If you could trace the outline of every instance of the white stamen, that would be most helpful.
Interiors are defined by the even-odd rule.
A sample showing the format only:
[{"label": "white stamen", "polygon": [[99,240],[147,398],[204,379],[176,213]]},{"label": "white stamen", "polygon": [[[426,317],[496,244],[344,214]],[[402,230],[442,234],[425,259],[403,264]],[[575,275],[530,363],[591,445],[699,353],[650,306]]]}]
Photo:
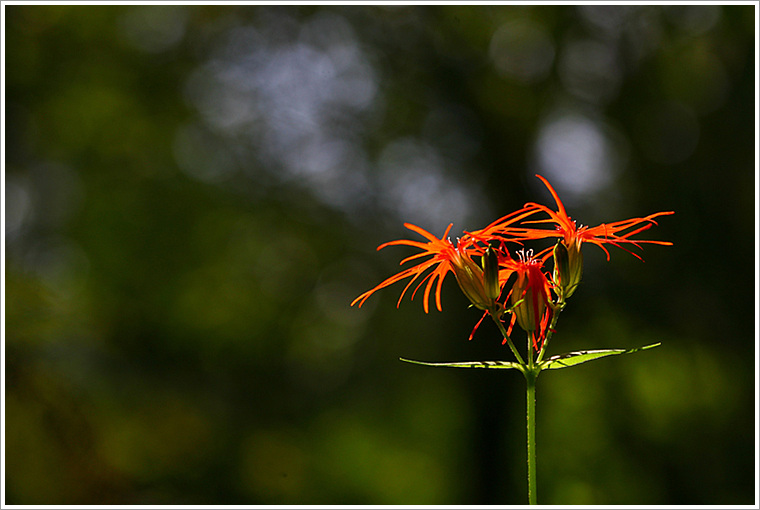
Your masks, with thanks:
[{"label": "white stamen", "polygon": [[525,249],[520,249],[520,250],[516,252],[521,262],[525,263],[530,261],[533,257],[533,249],[528,249],[526,252]]}]

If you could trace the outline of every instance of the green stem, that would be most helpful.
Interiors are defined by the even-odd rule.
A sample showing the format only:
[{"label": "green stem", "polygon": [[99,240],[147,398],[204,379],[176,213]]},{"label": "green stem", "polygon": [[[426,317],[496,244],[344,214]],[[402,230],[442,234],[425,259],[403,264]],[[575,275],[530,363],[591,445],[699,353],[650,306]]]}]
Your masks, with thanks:
[{"label": "green stem", "polygon": [[557,324],[560,313],[563,311],[566,304],[563,297],[561,295],[557,302],[554,306],[554,312],[547,332],[546,333],[546,337],[543,342],[536,361],[538,364],[542,361],[547,347],[552,337]]},{"label": "green stem", "polygon": [[527,384],[527,390],[526,394],[527,398],[526,404],[527,426],[527,454],[528,476],[528,496],[529,504],[533,505],[537,504],[536,488],[536,450],[535,427],[535,389],[538,372],[530,371],[524,371]]},{"label": "green stem", "polygon": [[514,346],[503,325],[496,315],[489,313],[495,323],[515,356],[518,363],[522,365],[526,365],[523,360],[519,353]]}]

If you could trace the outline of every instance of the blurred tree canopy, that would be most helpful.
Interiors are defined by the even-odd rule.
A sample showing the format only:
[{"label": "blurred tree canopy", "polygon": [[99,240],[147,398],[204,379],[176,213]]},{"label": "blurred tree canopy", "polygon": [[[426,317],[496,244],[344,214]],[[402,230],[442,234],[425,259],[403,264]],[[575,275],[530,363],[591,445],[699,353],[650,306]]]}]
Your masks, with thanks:
[{"label": "blurred tree canopy", "polygon": [[352,299],[397,270],[404,248],[374,251],[381,242],[414,236],[401,226],[408,221],[438,234],[478,228],[531,200],[553,205],[534,173],[553,181],[574,219],[588,226],[673,209],[646,237],[674,241],[674,247],[647,246],[644,263],[617,249],[608,263],[602,251],[587,248],[584,281],[561,318],[551,354],[585,348],[633,347],[661,340],[663,347],[625,359],[612,359],[543,376],[538,385],[538,491],[542,504],[751,504],[755,496],[755,264],[755,5],[206,6],[196,5],[5,5],[5,484],[7,504],[525,504],[524,385],[518,373],[432,369],[399,363],[398,356],[428,360],[511,359],[495,328],[484,325],[470,343],[466,339],[478,317],[449,278],[444,285],[444,312],[423,313],[418,299],[395,306],[401,286],[374,295],[361,310],[348,307]]}]

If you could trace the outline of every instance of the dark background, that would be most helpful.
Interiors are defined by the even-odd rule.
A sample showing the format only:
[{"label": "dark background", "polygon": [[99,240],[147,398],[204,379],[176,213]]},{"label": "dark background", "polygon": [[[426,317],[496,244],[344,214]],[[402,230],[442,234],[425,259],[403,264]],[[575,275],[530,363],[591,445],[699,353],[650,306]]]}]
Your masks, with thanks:
[{"label": "dark background", "polygon": [[534,173],[552,180],[573,217],[587,226],[674,209],[643,238],[671,240],[674,247],[646,246],[644,263],[616,248],[609,263],[600,249],[586,245],[584,281],[561,318],[549,354],[579,349],[628,348],[661,341],[659,349],[543,374],[538,383],[538,479],[540,504],[750,504],[756,501],[754,280],[755,6],[63,6],[5,6],[5,418],[6,504],[525,504],[524,382],[518,372],[440,369],[403,364],[399,356],[434,361],[512,359],[494,327],[485,323],[471,343],[466,340],[477,318],[450,276],[444,284],[443,313],[423,314],[420,299],[395,306],[402,284],[379,292],[360,309],[348,307],[353,298],[395,272],[409,248],[374,249],[390,239],[416,238],[401,225],[408,220],[440,236],[451,221],[453,234],[480,227],[532,200],[554,205]]}]

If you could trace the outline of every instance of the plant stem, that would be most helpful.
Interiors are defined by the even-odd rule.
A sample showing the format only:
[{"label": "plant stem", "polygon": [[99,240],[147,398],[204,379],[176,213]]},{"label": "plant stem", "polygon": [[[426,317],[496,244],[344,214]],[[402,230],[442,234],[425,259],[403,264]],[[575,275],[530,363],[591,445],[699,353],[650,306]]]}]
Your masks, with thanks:
[{"label": "plant stem", "polygon": [[503,325],[499,319],[493,314],[489,314],[491,316],[515,356],[517,361],[521,365],[526,365],[519,353],[514,346]]},{"label": "plant stem", "polygon": [[526,393],[527,399],[526,403],[527,435],[527,454],[528,476],[528,496],[529,504],[533,505],[537,504],[536,488],[536,451],[535,428],[535,388],[538,372],[527,370],[524,373],[527,384],[527,389]]},{"label": "plant stem", "polygon": [[548,329],[546,333],[546,336],[543,342],[536,361],[538,363],[542,362],[548,344],[552,337],[556,327],[560,313],[563,311],[566,304],[563,297],[561,295],[557,302],[554,306],[554,312]]}]

